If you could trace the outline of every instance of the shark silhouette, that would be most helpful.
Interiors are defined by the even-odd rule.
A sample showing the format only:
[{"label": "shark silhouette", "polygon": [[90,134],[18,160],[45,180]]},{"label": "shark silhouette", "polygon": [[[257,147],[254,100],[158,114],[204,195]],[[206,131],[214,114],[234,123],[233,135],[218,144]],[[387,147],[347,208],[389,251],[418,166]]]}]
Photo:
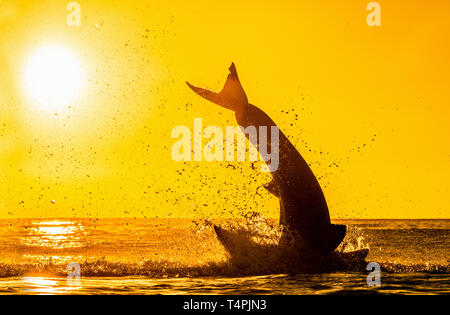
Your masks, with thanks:
[{"label": "shark silhouette", "polygon": [[[327,255],[333,252],[343,240],[346,234],[346,226],[331,224],[327,203],[319,183],[308,164],[283,132],[279,131],[279,168],[272,172],[272,181],[265,185],[266,189],[280,199],[280,224],[286,227],[292,237],[292,232],[300,238],[310,251],[322,255]],[[234,111],[237,123],[244,128],[254,125],[258,131],[261,126],[266,126],[269,133],[268,137],[267,150],[271,150],[272,145],[270,132],[273,126],[277,126],[273,120],[262,110],[248,102],[247,96],[240,82],[234,62],[229,69],[229,75],[221,92],[217,93],[204,88],[194,86],[187,82],[188,86],[198,95],[224,108]],[[246,134],[247,139],[258,149],[258,138],[253,139]],[[284,233],[280,242],[283,241],[283,236],[288,233]]]}]

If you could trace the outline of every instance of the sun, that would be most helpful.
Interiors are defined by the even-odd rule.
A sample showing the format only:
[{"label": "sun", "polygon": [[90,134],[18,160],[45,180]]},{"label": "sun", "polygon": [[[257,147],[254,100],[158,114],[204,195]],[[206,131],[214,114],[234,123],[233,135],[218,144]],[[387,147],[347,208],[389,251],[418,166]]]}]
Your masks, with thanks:
[{"label": "sun", "polygon": [[53,111],[66,107],[80,95],[82,84],[83,66],[76,56],[69,50],[61,46],[54,45],[40,48],[29,57],[25,65],[23,76],[24,85],[28,96],[42,109]]}]

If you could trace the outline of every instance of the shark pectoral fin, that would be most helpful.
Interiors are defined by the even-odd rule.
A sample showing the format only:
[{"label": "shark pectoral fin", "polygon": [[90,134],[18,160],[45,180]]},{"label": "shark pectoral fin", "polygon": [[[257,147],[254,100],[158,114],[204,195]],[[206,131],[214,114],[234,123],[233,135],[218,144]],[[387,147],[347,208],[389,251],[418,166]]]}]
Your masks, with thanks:
[{"label": "shark pectoral fin", "polygon": [[279,191],[278,186],[275,181],[272,180],[272,181],[263,185],[263,186],[268,192],[272,194],[278,198],[280,198],[280,194]]},{"label": "shark pectoral fin", "polygon": [[339,225],[331,224],[331,232],[329,236],[329,241],[327,245],[327,251],[331,253],[332,252],[339,246],[346,236],[347,228],[345,225]]}]

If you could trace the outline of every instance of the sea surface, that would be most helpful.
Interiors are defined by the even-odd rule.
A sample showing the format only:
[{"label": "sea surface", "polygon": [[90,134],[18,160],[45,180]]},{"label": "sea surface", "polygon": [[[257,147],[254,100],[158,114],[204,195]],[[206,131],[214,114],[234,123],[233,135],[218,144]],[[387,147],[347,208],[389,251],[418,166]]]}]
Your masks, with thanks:
[{"label": "sea surface", "polygon": [[[366,248],[370,250],[369,255],[364,263],[353,266],[334,266],[325,272],[291,272],[286,266],[287,256],[275,257],[270,260],[260,259],[257,253],[248,252],[249,262],[233,262],[215,235],[212,223],[245,231],[244,235],[255,241],[270,246],[276,245],[279,230],[275,220],[254,217],[235,221],[225,220],[153,219],[0,219],[0,294],[290,294],[450,294],[450,220],[337,220],[332,223],[348,225],[349,231],[345,241],[338,251],[345,252]],[[379,286],[369,286],[367,281],[369,274],[365,267],[370,261],[380,265]]]}]

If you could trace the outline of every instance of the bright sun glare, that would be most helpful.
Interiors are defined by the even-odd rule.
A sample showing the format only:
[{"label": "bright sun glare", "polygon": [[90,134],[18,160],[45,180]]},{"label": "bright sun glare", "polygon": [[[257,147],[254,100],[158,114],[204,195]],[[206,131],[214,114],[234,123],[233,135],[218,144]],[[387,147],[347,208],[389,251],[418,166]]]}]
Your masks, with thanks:
[{"label": "bright sun glare", "polygon": [[28,95],[38,104],[40,108],[48,110],[57,110],[68,105],[72,101],[76,98],[81,89],[83,69],[79,60],[68,50],[63,47],[57,46],[48,46],[40,49],[30,56],[26,64],[24,74],[24,82]]}]

